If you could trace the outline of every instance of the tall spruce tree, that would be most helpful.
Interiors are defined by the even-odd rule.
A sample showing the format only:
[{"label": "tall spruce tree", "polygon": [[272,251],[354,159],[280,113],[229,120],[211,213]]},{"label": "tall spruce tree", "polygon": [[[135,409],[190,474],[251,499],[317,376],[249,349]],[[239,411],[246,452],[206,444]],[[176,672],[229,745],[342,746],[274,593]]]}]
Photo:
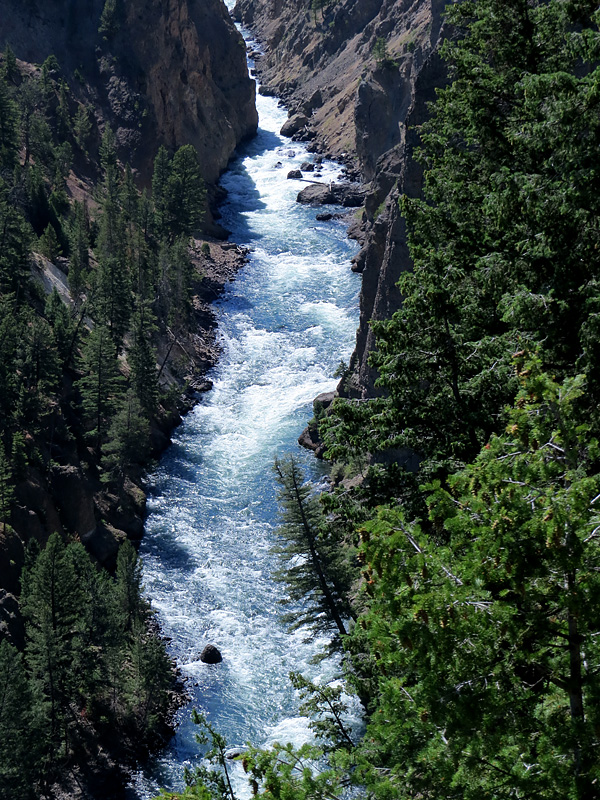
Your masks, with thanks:
[{"label": "tall spruce tree", "polygon": [[98,324],[89,334],[83,348],[82,365],[85,374],[78,382],[84,414],[89,426],[88,436],[94,443],[96,450],[100,452],[109,427],[109,420],[117,404],[117,396],[120,391],[123,381],[118,369],[116,349],[108,327]]},{"label": "tall spruce tree", "polygon": [[34,723],[44,745],[43,758],[46,770],[58,765],[58,759],[68,756],[76,734],[79,675],[82,648],[81,631],[81,616],[85,607],[86,599],[68,551],[59,535],[54,533],[30,569],[26,571],[22,579],[22,610],[26,625],[26,656],[30,677]]},{"label": "tall spruce tree", "polygon": [[31,711],[31,697],[26,673],[21,654],[5,638],[0,644],[0,796],[17,800],[29,800],[34,797],[33,788],[38,740],[32,724]]},{"label": "tall spruce tree", "polygon": [[[273,549],[282,559],[282,568],[274,573],[274,578],[286,585],[286,598],[281,602],[297,606],[283,617],[290,626],[292,630],[306,626],[312,630],[336,630],[338,635],[345,636],[347,632],[344,618],[348,610],[344,592],[336,579],[334,550],[322,533],[322,513],[312,485],[306,483],[301,469],[296,460],[291,456],[287,461],[276,460],[274,465],[275,477],[281,488],[279,495],[283,523],[277,531],[282,542]],[[295,559],[295,564],[290,566],[290,559]]]}]

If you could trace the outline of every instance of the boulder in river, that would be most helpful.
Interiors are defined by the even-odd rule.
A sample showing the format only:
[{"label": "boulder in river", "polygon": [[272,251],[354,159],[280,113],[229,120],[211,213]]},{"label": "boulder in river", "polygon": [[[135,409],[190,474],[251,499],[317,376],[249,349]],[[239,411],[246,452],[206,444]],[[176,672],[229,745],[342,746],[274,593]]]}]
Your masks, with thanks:
[{"label": "boulder in river", "polygon": [[287,179],[301,179],[302,177],[302,173],[301,171],[296,169],[297,170],[292,170],[288,172],[287,177]]},{"label": "boulder in river", "polygon": [[313,162],[303,162],[301,165],[300,169],[304,172],[313,172],[315,167]]},{"label": "boulder in river", "polygon": [[308,123],[308,118],[303,114],[295,114],[285,122],[280,131],[280,135],[290,137],[302,130]]},{"label": "boulder in river", "polygon": [[321,205],[332,204],[341,205],[345,207],[359,207],[364,203],[365,193],[364,189],[356,185],[352,184],[330,183],[331,184],[319,183],[313,183],[302,190],[297,197],[297,202],[308,205]]},{"label": "boulder in river", "polygon": [[333,218],[333,214],[329,212],[321,212],[316,215],[316,220],[319,221],[328,221],[332,219]]},{"label": "boulder in river", "polygon": [[200,661],[207,664],[216,664],[222,662],[222,656],[220,652],[217,647],[211,644],[207,644],[203,650],[200,656]]}]

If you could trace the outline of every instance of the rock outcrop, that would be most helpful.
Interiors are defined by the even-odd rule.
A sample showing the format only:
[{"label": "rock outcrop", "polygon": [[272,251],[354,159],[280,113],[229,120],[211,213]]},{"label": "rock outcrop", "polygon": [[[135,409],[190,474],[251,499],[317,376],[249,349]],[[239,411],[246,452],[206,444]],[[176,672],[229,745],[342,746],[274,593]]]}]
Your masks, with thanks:
[{"label": "rock outcrop", "polygon": [[56,57],[73,97],[88,104],[101,127],[107,122],[116,131],[120,156],[138,170],[141,183],[148,183],[152,162],[160,143],[172,150],[184,144],[193,144],[198,150],[205,180],[209,183],[216,181],[238,143],[256,130],[255,85],[247,73],[244,44],[221,0],[132,0],[117,4],[113,17],[106,20],[105,0],[88,0],[84,3],[71,0],[0,0],[0,42],[9,44],[20,60],[40,64],[51,54]]},{"label": "rock outcrop", "polygon": [[[400,195],[420,196],[423,173],[414,158],[419,126],[427,117],[427,103],[435,99],[435,88],[445,85],[446,71],[438,53],[443,35],[443,12],[448,0],[336,0],[325,5],[322,11],[313,12],[311,0],[238,0],[233,15],[253,30],[264,46],[264,55],[257,62],[257,76],[286,100],[293,120],[298,113],[308,117],[308,121],[297,135],[305,135],[314,149],[345,162],[351,175],[357,173],[368,186],[361,236],[366,241],[352,268],[363,274],[360,324],[349,376],[338,391],[356,397],[372,396],[377,392],[367,358],[375,343],[368,321],[387,318],[400,307],[401,297],[396,284],[401,273],[411,267],[404,222],[397,206]],[[309,189],[303,191],[303,198],[318,190]]]}]

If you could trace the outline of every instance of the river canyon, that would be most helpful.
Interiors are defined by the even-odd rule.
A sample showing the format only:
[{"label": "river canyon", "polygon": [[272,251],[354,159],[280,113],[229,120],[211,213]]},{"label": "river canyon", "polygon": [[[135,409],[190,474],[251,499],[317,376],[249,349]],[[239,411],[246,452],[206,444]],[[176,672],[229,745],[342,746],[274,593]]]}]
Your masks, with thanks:
[{"label": "river canyon", "polygon": [[[229,195],[222,208],[223,224],[232,232],[230,240],[250,249],[248,262],[217,305],[222,353],[218,366],[209,375],[215,386],[185,419],[151,481],[146,532],[142,547],[145,586],[191,693],[191,705],[182,712],[174,742],[135,780],[132,797],[150,798],[159,786],[181,787],[183,768],[199,760],[189,708],[199,709],[231,745],[266,744],[276,740],[298,744],[310,737],[306,720],[297,715],[297,702],[286,675],[292,670],[304,671],[314,679],[334,679],[338,665],[327,661],[316,667],[309,662],[326,642],[305,640],[306,631],[291,634],[280,624],[282,590],[270,577],[279,562],[271,550],[276,541],[277,493],[272,471],[274,457],[294,452],[315,482],[323,478],[324,468],[311,454],[301,451],[295,440],[311,415],[313,397],[336,386],[335,370],[341,360],[348,361],[353,349],[358,318],[359,277],[349,267],[358,246],[347,238],[347,219],[317,222],[317,209],[296,203],[296,193],[304,185],[285,176],[311,158],[304,144],[283,139],[278,132],[287,116],[274,98],[258,96],[259,128],[257,136],[241,149],[220,182]],[[216,644],[224,656],[221,665],[205,665],[198,658],[206,643]],[[338,178],[340,166],[326,161],[317,180],[327,182]],[[243,791],[245,782],[241,766],[234,765],[236,789]]]}]

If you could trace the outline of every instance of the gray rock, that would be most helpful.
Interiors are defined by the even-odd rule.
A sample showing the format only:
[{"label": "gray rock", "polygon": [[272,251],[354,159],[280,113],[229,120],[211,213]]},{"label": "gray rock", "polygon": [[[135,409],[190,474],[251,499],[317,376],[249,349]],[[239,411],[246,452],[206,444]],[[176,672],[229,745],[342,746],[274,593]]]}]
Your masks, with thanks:
[{"label": "gray rock", "polygon": [[365,195],[365,191],[359,187],[351,184],[332,184],[315,183],[309,185],[298,194],[297,201],[302,204],[313,205],[323,205],[332,204],[341,205],[345,207],[359,207],[364,203]]},{"label": "gray rock", "polygon": [[302,172],[299,170],[290,170],[287,175],[287,179],[301,179],[302,177]]},{"label": "gray rock", "polygon": [[280,135],[290,137],[302,130],[308,123],[308,118],[303,114],[295,114],[285,122],[280,131]]},{"label": "gray rock", "polygon": [[225,756],[228,760],[232,760],[248,752],[249,747],[245,746],[234,747],[230,748],[225,751]]},{"label": "gray rock", "polygon": [[321,212],[323,213],[318,213],[316,216],[316,220],[319,221],[329,221],[333,218],[333,214],[329,212]]},{"label": "gray rock", "polygon": [[304,172],[313,172],[315,168],[314,164],[311,162],[303,162],[301,165],[300,169]]}]

